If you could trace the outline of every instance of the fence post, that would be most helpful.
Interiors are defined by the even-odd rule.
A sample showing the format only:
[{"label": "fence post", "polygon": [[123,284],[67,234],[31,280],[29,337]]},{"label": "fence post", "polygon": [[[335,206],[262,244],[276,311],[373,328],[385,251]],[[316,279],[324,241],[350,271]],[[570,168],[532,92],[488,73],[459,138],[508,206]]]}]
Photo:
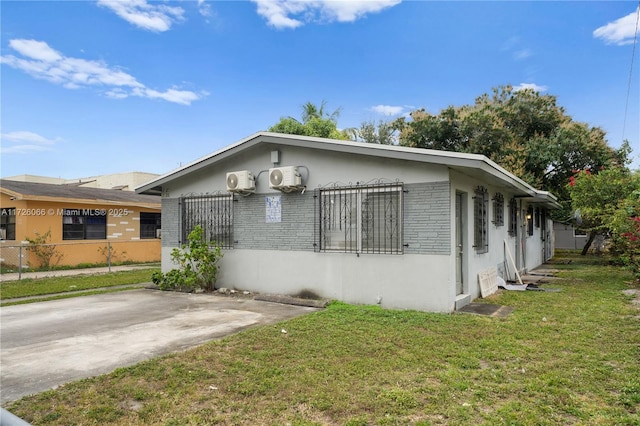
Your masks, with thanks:
[{"label": "fence post", "polygon": [[108,272],[111,272],[111,248],[110,241],[107,242],[108,260]]},{"label": "fence post", "polygon": [[22,264],[22,251],[23,247],[22,244],[20,244],[19,249],[19,255],[18,276],[18,280],[21,280]]}]

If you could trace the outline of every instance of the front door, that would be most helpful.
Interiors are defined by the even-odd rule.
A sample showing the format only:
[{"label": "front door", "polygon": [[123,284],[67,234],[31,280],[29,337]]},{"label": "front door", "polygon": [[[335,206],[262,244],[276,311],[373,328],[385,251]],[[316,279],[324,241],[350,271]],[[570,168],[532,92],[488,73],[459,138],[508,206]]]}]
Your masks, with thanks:
[{"label": "front door", "polygon": [[456,246],[455,250],[456,256],[456,294],[459,295],[464,293],[464,276],[463,272],[464,266],[464,227],[465,223],[464,216],[464,193],[456,193],[455,212],[455,226]]}]

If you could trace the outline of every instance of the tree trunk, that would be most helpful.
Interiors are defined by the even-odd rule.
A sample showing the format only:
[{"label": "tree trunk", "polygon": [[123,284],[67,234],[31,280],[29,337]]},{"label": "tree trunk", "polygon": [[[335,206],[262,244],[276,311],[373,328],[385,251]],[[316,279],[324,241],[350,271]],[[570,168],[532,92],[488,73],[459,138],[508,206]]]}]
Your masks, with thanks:
[{"label": "tree trunk", "polygon": [[581,255],[584,256],[586,255],[591,245],[597,235],[597,231],[591,231],[587,240],[582,250]]}]

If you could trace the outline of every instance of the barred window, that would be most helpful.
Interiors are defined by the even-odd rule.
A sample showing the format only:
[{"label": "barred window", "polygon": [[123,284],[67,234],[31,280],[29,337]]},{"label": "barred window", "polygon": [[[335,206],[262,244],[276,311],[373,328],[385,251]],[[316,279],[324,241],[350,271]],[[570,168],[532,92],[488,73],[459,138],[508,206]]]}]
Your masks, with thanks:
[{"label": "barred window", "polygon": [[320,189],[316,196],[319,218],[317,250],[324,252],[330,251],[360,253],[395,254],[402,254],[403,250],[402,237],[402,198],[403,188],[401,184],[389,184],[387,185],[355,186],[324,189]]},{"label": "barred window", "polygon": [[496,193],[493,199],[493,224],[497,226],[504,226],[504,196],[500,193]]},{"label": "barred window", "polygon": [[474,247],[477,253],[486,253],[488,250],[488,193],[486,188],[480,186],[475,189],[474,204]]},{"label": "barred window", "polygon": [[517,234],[517,224],[518,208],[516,199],[512,198],[509,203],[509,230],[508,228],[509,235],[514,236]]},{"label": "barred window", "polygon": [[224,248],[233,248],[233,194],[219,193],[221,194],[190,196],[181,198],[180,202],[182,207],[182,242],[186,242],[189,234],[198,224],[203,228],[205,237],[207,242],[214,242]]}]

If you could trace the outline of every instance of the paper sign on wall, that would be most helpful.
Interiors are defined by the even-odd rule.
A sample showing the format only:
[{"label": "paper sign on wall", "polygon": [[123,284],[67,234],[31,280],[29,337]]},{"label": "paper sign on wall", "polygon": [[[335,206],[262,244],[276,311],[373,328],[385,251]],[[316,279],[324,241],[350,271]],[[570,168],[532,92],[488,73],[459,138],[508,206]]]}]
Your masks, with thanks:
[{"label": "paper sign on wall", "polygon": [[282,206],[281,195],[276,195],[272,196],[265,196],[266,206],[266,223],[277,223],[281,222],[281,208]]}]

